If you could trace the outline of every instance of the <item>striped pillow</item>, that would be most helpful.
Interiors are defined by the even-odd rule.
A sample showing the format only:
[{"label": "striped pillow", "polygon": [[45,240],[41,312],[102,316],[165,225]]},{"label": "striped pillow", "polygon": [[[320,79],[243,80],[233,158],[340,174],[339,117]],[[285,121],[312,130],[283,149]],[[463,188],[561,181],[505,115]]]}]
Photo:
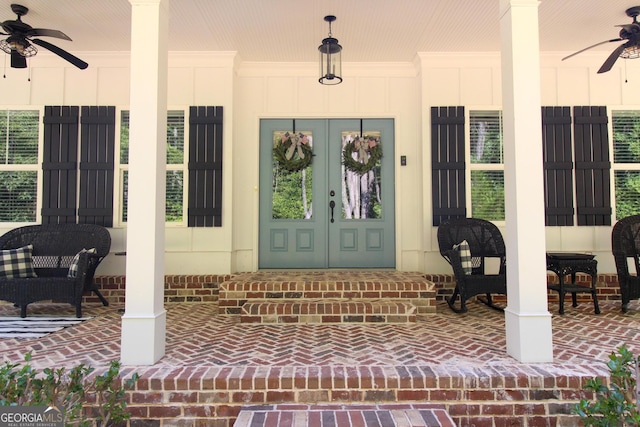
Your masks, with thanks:
[{"label": "striped pillow", "polygon": [[34,269],[32,255],[33,247],[31,244],[20,248],[0,251],[0,278],[23,278],[38,277]]}]

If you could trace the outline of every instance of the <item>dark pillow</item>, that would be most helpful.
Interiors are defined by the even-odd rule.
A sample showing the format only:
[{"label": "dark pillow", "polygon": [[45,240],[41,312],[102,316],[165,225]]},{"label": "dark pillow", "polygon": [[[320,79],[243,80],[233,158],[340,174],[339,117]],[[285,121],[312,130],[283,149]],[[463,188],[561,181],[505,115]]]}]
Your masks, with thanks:
[{"label": "dark pillow", "polygon": [[0,251],[0,278],[23,278],[38,277],[34,269],[32,255],[33,247],[31,244],[20,248]]},{"label": "dark pillow", "polygon": [[471,275],[473,266],[472,263],[472,258],[468,242],[464,239],[460,244],[454,245],[453,249],[458,249],[460,255],[461,263],[463,270],[466,275]]},{"label": "dark pillow", "polygon": [[77,276],[78,266],[80,254],[86,252],[94,254],[96,253],[96,249],[94,248],[88,249],[88,250],[83,248],[82,250],[75,255],[69,267],[68,276],[70,278],[76,278]]}]

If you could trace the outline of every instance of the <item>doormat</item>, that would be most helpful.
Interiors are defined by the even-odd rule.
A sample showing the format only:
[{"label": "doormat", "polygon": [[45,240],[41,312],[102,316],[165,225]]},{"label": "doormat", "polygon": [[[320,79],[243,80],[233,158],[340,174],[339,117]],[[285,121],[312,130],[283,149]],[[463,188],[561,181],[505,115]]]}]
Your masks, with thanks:
[{"label": "doormat", "polygon": [[49,334],[80,323],[93,317],[83,317],[81,318],[73,317],[31,316],[26,318],[16,317],[0,317],[0,338],[39,338]]}]

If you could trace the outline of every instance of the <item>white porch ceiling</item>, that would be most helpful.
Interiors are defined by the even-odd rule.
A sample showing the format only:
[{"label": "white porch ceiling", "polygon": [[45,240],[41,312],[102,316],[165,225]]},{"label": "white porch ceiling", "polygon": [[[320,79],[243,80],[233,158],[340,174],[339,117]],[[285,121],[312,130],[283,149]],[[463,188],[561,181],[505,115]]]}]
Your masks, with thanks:
[{"label": "white porch ceiling", "polygon": [[[500,51],[499,0],[174,0],[170,0],[169,51],[237,51],[243,61],[310,62],[318,60],[317,47],[328,32],[328,25],[322,18],[329,13],[338,16],[332,31],[343,47],[343,62],[412,61],[417,52],[493,52]],[[11,3],[23,4],[31,10],[22,20],[34,27],[60,29],[72,38],[73,42],[50,38],[46,40],[82,58],[82,52],[129,51],[131,6],[128,0],[0,0],[0,21],[16,19],[10,8]],[[541,51],[568,54],[598,42],[618,37],[619,28],[614,25],[630,23],[631,19],[624,14],[626,9],[640,4],[640,0],[542,0],[539,9]],[[593,50],[602,53],[602,61],[618,44],[610,43]]]}]

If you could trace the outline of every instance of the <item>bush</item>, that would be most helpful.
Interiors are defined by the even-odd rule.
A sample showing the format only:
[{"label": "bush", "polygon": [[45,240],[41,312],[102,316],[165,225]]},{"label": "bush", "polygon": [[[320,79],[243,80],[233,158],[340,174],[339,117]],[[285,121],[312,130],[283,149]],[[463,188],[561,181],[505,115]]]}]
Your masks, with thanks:
[{"label": "bush", "polygon": [[[63,412],[66,425],[87,426],[93,424],[99,426],[106,426],[129,419],[130,415],[126,410],[126,389],[132,389],[139,377],[136,373],[122,384],[119,377],[120,365],[119,361],[112,361],[107,371],[102,375],[92,375],[94,368],[81,364],[67,370],[63,368],[54,369],[46,368],[40,373],[30,365],[31,355],[29,352],[24,358],[26,363],[23,365],[6,362],[0,368],[0,406],[54,406]],[[92,423],[82,410],[88,396],[94,396],[97,412]]]},{"label": "bush", "polygon": [[582,399],[573,410],[583,419],[585,426],[608,427],[621,427],[640,426],[640,392],[638,388],[638,379],[640,375],[640,358],[636,358],[624,345],[617,349],[618,355],[612,352],[607,363],[610,373],[610,385],[606,386],[598,377],[588,380],[583,389],[595,392],[595,400]]}]

